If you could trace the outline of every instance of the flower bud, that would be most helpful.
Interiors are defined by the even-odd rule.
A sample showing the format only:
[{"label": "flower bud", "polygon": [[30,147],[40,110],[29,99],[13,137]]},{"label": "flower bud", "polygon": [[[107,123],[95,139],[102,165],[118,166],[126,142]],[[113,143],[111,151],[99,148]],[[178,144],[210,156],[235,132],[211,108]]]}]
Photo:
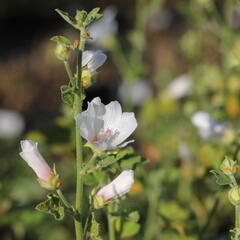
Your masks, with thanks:
[{"label": "flower bud", "polygon": [[225,158],[220,167],[220,169],[225,173],[223,174],[230,175],[235,174],[237,172],[238,168],[236,161],[234,161],[228,157],[225,157]]},{"label": "flower bud", "polygon": [[228,197],[230,201],[233,205],[240,205],[240,188],[236,187],[231,189],[230,189],[228,193]]},{"label": "flower bud", "polygon": [[97,208],[103,207],[104,205],[105,204],[112,200],[122,196],[129,192],[134,182],[134,174],[133,170],[125,170],[116,178],[110,183],[99,190],[94,197],[94,206]]},{"label": "flower bud", "polygon": [[61,183],[59,177],[60,176],[56,173],[55,169],[53,170],[50,168],[42,156],[39,152],[37,147],[38,143],[30,140],[22,140],[21,143],[22,153],[21,151],[20,155],[27,163],[33,170],[36,174],[38,178],[38,180],[41,186],[47,189],[52,190],[56,189],[56,188],[60,187]]},{"label": "flower bud", "polygon": [[58,59],[63,61],[67,61],[69,59],[70,53],[70,47],[61,43],[62,42],[57,42],[57,44],[55,50],[55,54]]},{"label": "flower bud", "polygon": [[91,86],[92,84],[92,75],[89,69],[84,69],[82,72],[82,86],[85,88],[87,88]]}]

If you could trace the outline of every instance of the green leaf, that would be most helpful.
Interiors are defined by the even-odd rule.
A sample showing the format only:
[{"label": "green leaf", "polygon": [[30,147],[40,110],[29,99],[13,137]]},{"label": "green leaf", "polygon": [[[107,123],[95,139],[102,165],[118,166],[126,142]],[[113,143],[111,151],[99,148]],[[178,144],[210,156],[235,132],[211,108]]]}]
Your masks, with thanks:
[{"label": "green leaf", "polygon": [[100,8],[95,8],[89,12],[84,22],[84,26],[87,26],[94,21],[95,21],[99,19],[103,16],[102,14],[98,13],[100,10]]},{"label": "green leaf", "polygon": [[123,225],[121,235],[122,238],[130,237],[135,235],[139,232],[140,228],[140,224],[130,221],[127,221],[123,223]]},{"label": "green leaf", "polygon": [[75,24],[77,24],[76,20],[72,17],[66,12],[63,11],[59,9],[55,9],[56,12],[67,22],[74,27],[74,28],[79,29],[77,25]]},{"label": "green leaf", "polygon": [[128,216],[129,220],[136,223],[139,221],[140,217],[140,215],[138,211],[132,211],[134,212],[130,212]]},{"label": "green leaf", "polygon": [[89,236],[90,234],[90,239],[93,240],[103,240],[100,235],[100,225],[96,220],[94,214],[95,213],[92,213],[91,220],[91,225],[89,231],[90,229]]},{"label": "green leaf", "polygon": [[71,106],[73,105],[74,100],[74,96],[72,90],[73,89],[69,86],[67,85],[63,85],[60,87],[61,91],[61,95],[63,102]]},{"label": "green leaf", "polygon": [[71,45],[71,41],[67,38],[63,36],[55,36],[53,37],[49,40],[54,41],[61,44],[66,46],[70,46]]},{"label": "green leaf", "polygon": [[230,178],[226,175],[220,170],[211,170],[210,172],[214,174],[216,178],[216,183],[220,185],[227,185],[231,184],[231,182]]},{"label": "green leaf", "polygon": [[47,197],[48,199],[43,202],[42,202],[35,207],[36,210],[50,214],[54,216],[56,220],[62,220],[64,217],[64,207],[62,206],[60,198],[55,194],[48,194]]},{"label": "green leaf", "polygon": [[87,12],[84,10],[79,11],[81,10],[77,10],[76,13],[75,18],[77,22],[77,24],[80,28],[83,24],[83,23],[85,20],[87,16]]}]

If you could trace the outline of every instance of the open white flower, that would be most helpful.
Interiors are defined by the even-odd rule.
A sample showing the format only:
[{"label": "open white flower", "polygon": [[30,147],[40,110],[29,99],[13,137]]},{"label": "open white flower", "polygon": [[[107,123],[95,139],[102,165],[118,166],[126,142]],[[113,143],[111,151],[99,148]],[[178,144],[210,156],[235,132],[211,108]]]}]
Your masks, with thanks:
[{"label": "open white flower", "polygon": [[189,75],[185,74],[181,75],[172,81],[169,86],[167,91],[169,96],[174,99],[179,99],[188,95],[191,89],[192,85],[192,80]]},{"label": "open white flower", "polygon": [[97,51],[92,51],[88,50],[83,52],[82,61],[82,67],[87,66],[87,67],[90,71],[92,74],[96,73],[96,70],[104,64],[107,58],[107,56],[99,50]]},{"label": "open white flower", "polygon": [[47,182],[49,181],[49,177],[53,172],[51,168],[48,165],[42,156],[39,152],[37,147],[38,143],[30,140],[23,140],[19,143],[21,144],[22,151],[20,154],[20,155],[27,163],[33,170],[36,174],[39,179],[44,181]]},{"label": "open white flower", "polygon": [[200,112],[195,113],[192,117],[192,122],[198,129],[199,135],[204,139],[212,140],[216,138],[224,136],[226,130],[226,126],[213,120],[209,115],[208,113],[200,111]]},{"label": "open white flower", "polygon": [[124,195],[129,192],[134,182],[134,171],[132,170],[124,170],[123,172],[110,183],[99,190],[96,194],[96,196],[100,196],[103,198],[104,202],[106,202],[110,200],[115,199]]},{"label": "open white flower", "polygon": [[133,112],[126,112],[122,113],[122,110],[119,102],[115,101],[108,103],[110,104],[105,105],[102,103],[100,98],[96,96],[92,101],[88,103],[88,109],[80,114],[76,118],[77,123],[80,127],[81,131],[81,136],[85,139],[91,144],[101,150],[107,150],[124,147],[129,143],[135,140],[131,140],[123,143],[122,142],[130,136],[137,126],[137,122]]},{"label": "open white flower", "polygon": [[89,30],[90,35],[92,38],[92,43],[98,45],[104,45],[109,37],[116,34],[118,30],[118,25],[115,18],[116,18],[117,11],[115,7],[109,6],[111,7],[107,7],[103,12],[103,17],[99,20],[90,25]]}]

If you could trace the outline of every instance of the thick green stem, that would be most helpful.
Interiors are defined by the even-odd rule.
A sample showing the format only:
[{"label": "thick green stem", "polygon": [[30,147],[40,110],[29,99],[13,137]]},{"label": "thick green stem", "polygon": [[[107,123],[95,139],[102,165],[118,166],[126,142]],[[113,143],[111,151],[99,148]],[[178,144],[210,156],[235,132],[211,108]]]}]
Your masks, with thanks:
[{"label": "thick green stem", "polygon": [[[76,124],[75,132],[76,136],[76,169],[77,173],[76,188],[76,210],[81,218],[75,220],[75,222],[76,240],[83,240],[83,226],[82,222],[83,198],[83,174],[82,169],[83,163],[82,148],[83,148],[81,135],[79,126]],[[83,34],[82,30],[80,34],[80,41],[78,50],[77,61],[77,73],[76,71],[77,79],[76,88],[74,100],[74,119],[82,110],[82,87],[81,80],[82,70],[81,72],[82,66],[82,53],[84,49],[85,43],[85,39],[81,38],[81,34]]]},{"label": "thick green stem", "polygon": [[114,210],[114,204],[112,203],[110,203],[107,208],[107,210],[108,214],[107,212],[108,220],[108,226],[109,240],[116,240],[115,231],[115,220],[113,216],[112,215],[112,214]]}]

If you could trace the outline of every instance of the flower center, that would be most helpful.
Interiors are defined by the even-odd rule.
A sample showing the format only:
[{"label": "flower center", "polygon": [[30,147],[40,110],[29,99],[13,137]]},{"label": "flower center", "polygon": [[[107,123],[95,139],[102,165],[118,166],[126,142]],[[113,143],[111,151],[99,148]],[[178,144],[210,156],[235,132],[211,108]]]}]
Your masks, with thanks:
[{"label": "flower center", "polygon": [[112,137],[113,133],[114,132],[110,129],[105,129],[107,130],[101,130],[100,132],[96,133],[95,132],[91,138],[90,137],[90,142],[103,142],[107,141]]}]

